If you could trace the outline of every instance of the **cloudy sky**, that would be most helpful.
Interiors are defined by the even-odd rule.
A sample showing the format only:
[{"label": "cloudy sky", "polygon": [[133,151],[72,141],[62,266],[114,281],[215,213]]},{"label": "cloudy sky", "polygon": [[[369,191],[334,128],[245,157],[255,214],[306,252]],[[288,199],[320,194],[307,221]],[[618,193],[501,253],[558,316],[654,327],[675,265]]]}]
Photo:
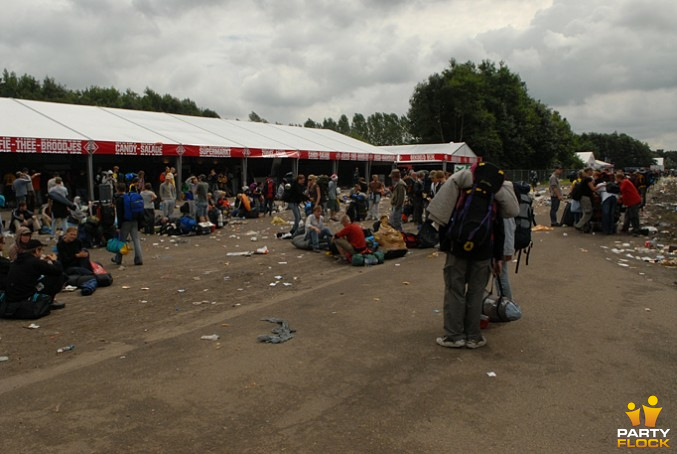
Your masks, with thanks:
[{"label": "cloudy sky", "polygon": [[447,67],[451,57],[460,62],[502,61],[522,78],[532,96],[564,114],[576,132],[623,132],[648,143],[653,149],[677,150],[677,0],[207,0],[4,0],[0,17],[0,62],[5,69],[43,79],[46,75],[74,90],[95,85],[142,92],[147,86],[160,93],[193,100],[201,107],[214,109],[224,118],[246,119],[251,110],[272,122],[295,123],[358,113],[390,112],[406,114],[415,85]]}]

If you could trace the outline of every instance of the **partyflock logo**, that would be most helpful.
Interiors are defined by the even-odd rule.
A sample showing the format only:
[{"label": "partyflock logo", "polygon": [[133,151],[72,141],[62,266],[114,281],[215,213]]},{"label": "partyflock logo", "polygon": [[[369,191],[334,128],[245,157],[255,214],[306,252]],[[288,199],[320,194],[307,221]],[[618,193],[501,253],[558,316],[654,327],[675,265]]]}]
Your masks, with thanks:
[{"label": "partyflock logo", "polygon": [[630,402],[627,406],[628,410],[626,413],[632,425],[633,429],[617,429],[617,447],[634,448],[669,448],[668,442],[669,442],[668,434],[671,429],[656,428],[656,422],[663,407],[657,407],[658,402],[658,398],[652,395],[647,400],[648,406],[642,404],[642,408],[644,415],[644,428],[634,429],[641,424],[640,417],[641,410],[637,408],[634,402]]}]

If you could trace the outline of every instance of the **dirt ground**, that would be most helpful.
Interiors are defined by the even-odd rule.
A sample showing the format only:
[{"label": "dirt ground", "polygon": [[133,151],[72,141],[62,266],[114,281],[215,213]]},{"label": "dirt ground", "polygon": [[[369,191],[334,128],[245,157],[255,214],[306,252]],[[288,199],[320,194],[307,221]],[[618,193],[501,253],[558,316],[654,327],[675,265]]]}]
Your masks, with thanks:
[{"label": "dirt ground", "polygon": [[[489,345],[479,350],[443,349],[434,342],[442,332],[442,268],[445,255],[432,249],[413,250],[406,257],[370,267],[342,266],[329,257],[295,249],[289,241],[276,239],[269,217],[228,226],[210,236],[181,238],[145,237],[143,267],[132,266],[132,257],[125,257],[123,268],[113,267],[105,250],[95,250],[92,256],[108,264],[116,282],[88,297],[66,292],[59,297],[68,307],[36,322],[40,328],[26,329],[30,322],[0,320],[0,355],[10,359],[0,363],[0,444],[2,453],[256,453],[289,452],[315,453],[528,452],[616,452],[616,430],[630,427],[626,404],[646,405],[647,397],[657,395],[662,410],[656,427],[677,429],[677,285],[677,269],[642,260],[645,237],[584,235],[569,227],[534,233],[535,245],[528,264],[510,276],[515,297],[524,310],[524,319],[508,324],[492,324],[485,332]],[[256,342],[274,327],[265,317],[285,318],[296,331],[295,339],[276,345]],[[226,256],[228,252],[252,250],[267,245],[270,254],[245,257]],[[538,204],[537,219],[547,224],[547,207]],[[74,343],[76,349],[57,355],[57,348]],[[201,340],[202,335],[219,334],[218,341]]]}]

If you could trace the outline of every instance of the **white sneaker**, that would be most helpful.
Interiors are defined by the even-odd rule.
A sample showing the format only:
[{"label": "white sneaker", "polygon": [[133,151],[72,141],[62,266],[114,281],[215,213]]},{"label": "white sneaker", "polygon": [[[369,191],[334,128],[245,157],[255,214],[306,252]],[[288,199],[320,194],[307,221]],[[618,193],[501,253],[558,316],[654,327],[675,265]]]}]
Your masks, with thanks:
[{"label": "white sneaker", "polygon": [[436,340],[437,344],[444,347],[449,348],[461,348],[467,345],[465,339],[453,340],[449,338],[446,336],[443,337],[438,337]]},{"label": "white sneaker", "polygon": [[479,340],[468,340],[465,344],[466,347],[470,349],[475,349],[480,348],[486,345],[487,343],[486,339],[482,336]]}]

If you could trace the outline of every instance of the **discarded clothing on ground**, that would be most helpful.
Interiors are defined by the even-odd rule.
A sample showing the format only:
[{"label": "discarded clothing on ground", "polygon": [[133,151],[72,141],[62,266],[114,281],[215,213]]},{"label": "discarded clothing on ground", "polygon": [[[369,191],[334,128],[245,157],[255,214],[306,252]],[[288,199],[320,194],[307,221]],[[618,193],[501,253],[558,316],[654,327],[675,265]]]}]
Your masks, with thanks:
[{"label": "discarded clothing on ground", "polygon": [[293,338],[296,331],[289,326],[288,322],[282,319],[275,318],[271,317],[272,318],[265,318],[260,320],[267,321],[271,323],[275,323],[281,325],[271,330],[274,335],[262,335],[257,337],[257,341],[260,342],[271,343],[276,344],[284,342]]}]

